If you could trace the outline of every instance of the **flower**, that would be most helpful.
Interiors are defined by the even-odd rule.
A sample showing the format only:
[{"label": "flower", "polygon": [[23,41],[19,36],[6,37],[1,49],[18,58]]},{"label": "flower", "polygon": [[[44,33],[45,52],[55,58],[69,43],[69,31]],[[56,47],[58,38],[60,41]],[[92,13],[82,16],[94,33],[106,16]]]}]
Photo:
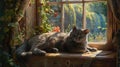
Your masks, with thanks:
[{"label": "flower", "polygon": [[54,17],[57,17],[58,16],[58,12],[55,12],[54,15]]},{"label": "flower", "polygon": [[53,28],[53,32],[60,32],[60,28],[61,27],[57,26]]}]

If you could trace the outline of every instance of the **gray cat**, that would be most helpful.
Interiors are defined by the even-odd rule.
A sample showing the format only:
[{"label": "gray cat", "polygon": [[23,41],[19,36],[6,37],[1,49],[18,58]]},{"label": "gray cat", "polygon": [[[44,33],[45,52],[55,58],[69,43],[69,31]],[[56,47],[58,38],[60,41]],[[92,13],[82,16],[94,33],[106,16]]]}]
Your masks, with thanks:
[{"label": "gray cat", "polygon": [[54,32],[46,33],[40,34],[42,35],[37,35],[31,38],[25,42],[24,41],[23,45],[16,50],[16,54],[19,55],[23,56],[28,55],[39,55],[43,56],[47,53],[51,53],[62,52],[77,53],[82,53],[90,51],[96,51],[97,49],[89,47],[86,40],[87,35],[89,32],[89,30],[87,29],[83,30],[79,29],[78,30],[75,26],[70,33]]}]

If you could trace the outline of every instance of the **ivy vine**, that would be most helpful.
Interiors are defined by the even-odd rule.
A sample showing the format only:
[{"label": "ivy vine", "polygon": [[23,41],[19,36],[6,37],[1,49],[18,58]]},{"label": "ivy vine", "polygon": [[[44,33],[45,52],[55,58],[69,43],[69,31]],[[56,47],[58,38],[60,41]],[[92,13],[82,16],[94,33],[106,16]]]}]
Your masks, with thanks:
[{"label": "ivy vine", "polygon": [[0,67],[17,67],[19,66],[15,66],[17,65],[13,63],[12,55],[12,51],[13,41],[12,43],[15,28],[18,28],[19,23],[18,25],[19,20],[23,17],[24,11],[29,2],[29,0],[0,0],[0,56],[1,58],[0,63]]},{"label": "ivy vine", "polygon": [[40,17],[40,25],[38,26],[36,26],[36,32],[39,34],[48,32],[52,31],[53,27],[53,26],[50,22],[49,17],[53,15],[54,15],[54,10],[52,10],[49,4],[48,5],[49,0],[41,0],[40,4],[42,5],[38,8],[38,12]]}]

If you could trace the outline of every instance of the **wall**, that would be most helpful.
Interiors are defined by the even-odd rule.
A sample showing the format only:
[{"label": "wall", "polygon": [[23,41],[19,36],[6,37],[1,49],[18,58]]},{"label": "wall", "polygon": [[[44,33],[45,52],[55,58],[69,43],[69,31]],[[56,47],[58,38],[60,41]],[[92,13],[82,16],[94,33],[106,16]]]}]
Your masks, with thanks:
[{"label": "wall", "polygon": [[30,4],[28,8],[26,10],[26,15],[25,13],[26,19],[26,37],[27,39],[32,35],[34,34],[34,29],[36,21],[36,17],[35,8],[35,4]]}]

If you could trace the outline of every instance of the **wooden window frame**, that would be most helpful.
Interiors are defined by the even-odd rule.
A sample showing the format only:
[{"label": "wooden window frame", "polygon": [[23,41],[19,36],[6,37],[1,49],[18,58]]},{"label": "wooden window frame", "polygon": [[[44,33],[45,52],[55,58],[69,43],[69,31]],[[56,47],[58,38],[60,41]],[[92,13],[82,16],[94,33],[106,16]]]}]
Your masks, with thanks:
[{"label": "wooden window frame", "polygon": [[[83,0],[81,1],[68,1],[54,2],[48,2],[49,6],[50,5],[60,4],[62,6],[61,10],[62,10],[61,25],[61,31],[64,32],[64,11],[63,4],[74,4],[83,3],[83,7],[82,5],[83,9],[83,14],[82,19],[83,27],[81,28],[85,29],[86,27],[86,20],[85,7],[85,3],[94,2],[103,2],[108,0],[91,0],[87,1]],[[105,42],[89,42],[88,44],[93,47],[97,47],[96,48],[104,50],[104,46],[105,47],[107,43]],[[37,0],[35,1],[37,2],[36,5],[37,5],[36,8],[41,6],[41,3],[37,1],[39,0]],[[36,17],[37,19],[38,21],[38,16]],[[107,17],[108,17],[108,16],[107,15]],[[107,20],[108,22],[108,19]],[[107,27],[108,27],[108,26],[107,25]]]}]

